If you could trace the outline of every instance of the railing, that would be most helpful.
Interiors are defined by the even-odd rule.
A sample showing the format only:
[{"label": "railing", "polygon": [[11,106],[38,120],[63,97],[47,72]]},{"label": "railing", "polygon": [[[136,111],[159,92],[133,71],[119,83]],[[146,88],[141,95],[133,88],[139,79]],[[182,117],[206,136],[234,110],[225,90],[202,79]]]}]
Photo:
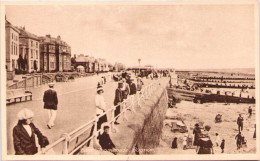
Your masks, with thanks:
[{"label": "railing", "polygon": [[[74,154],[87,144],[88,142],[92,141],[92,146],[94,146],[94,142],[96,142],[98,134],[101,132],[102,128],[98,130],[97,129],[97,123],[100,117],[107,115],[111,113],[111,118],[109,119],[111,120],[106,123],[110,125],[112,132],[118,132],[118,130],[114,125],[115,120],[121,116],[123,116],[123,120],[128,120],[127,119],[126,115],[127,111],[134,112],[135,114],[135,106],[140,107],[141,103],[151,96],[155,89],[160,83],[158,81],[150,84],[145,87],[140,91],[139,91],[134,95],[130,95],[129,94],[128,99],[126,99],[118,105],[116,106],[113,106],[109,109],[102,115],[96,117],[85,124],[76,129],[69,133],[66,133],[62,134],[61,138],[56,141],[45,148],[38,153],[39,154],[48,154],[50,150],[51,151],[55,151],[55,154]],[[114,112],[117,107],[118,106],[120,106],[121,110],[120,114],[115,117]],[[94,129],[92,135],[89,134],[90,130],[94,125]]]}]

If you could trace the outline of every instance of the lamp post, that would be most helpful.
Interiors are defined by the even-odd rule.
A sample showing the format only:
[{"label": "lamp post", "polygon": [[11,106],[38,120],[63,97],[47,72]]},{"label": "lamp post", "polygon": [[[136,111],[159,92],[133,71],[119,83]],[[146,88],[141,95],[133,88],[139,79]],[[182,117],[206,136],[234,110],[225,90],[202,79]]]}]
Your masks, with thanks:
[{"label": "lamp post", "polygon": [[140,58],[138,59],[139,65],[139,74],[141,74],[140,68],[140,64],[141,60]]}]

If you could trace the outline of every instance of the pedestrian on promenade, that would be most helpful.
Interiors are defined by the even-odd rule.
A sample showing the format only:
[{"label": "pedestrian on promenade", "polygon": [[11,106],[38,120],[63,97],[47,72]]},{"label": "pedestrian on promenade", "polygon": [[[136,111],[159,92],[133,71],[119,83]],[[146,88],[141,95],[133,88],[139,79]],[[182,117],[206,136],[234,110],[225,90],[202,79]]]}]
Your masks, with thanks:
[{"label": "pedestrian on promenade", "polygon": [[183,150],[186,150],[187,148],[187,141],[188,139],[186,133],[183,138]]},{"label": "pedestrian on promenade", "polygon": [[243,131],[243,123],[244,119],[243,118],[240,113],[239,116],[237,119],[238,131],[240,131],[238,132]]},{"label": "pedestrian on promenade", "polygon": [[238,151],[241,147],[242,143],[242,135],[240,131],[239,132],[235,137],[237,148]]},{"label": "pedestrian on promenade", "polygon": [[38,152],[38,148],[36,145],[35,135],[37,135],[39,145],[42,148],[46,147],[49,143],[48,139],[47,139],[33,123],[33,117],[34,115],[32,111],[28,109],[25,108],[18,112],[18,121],[17,125],[13,128],[13,140],[15,152],[15,155],[33,155],[37,153]]},{"label": "pedestrian on promenade", "polygon": [[221,143],[220,147],[222,151],[223,154],[224,152],[225,144],[225,140],[223,139]]},{"label": "pedestrian on promenade", "polygon": [[134,79],[131,79],[130,84],[130,95],[132,95],[136,94],[136,86],[134,82]]},{"label": "pedestrian on promenade", "polygon": [[251,118],[252,112],[252,107],[250,105],[248,109],[249,117],[250,118]]},{"label": "pedestrian on promenade", "polygon": [[[97,88],[97,93],[95,97],[96,111],[96,116],[98,117],[101,116],[100,118],[99,119],[97,123],[97,129],[98,131],[101,127],[102,123],[107,122],[107,117],[106,113],[105,116],[104,113],[105,113],[107,109],[106,110],[106,105],[103,95],[104,91],[102,87],[98,87],[100,88]],[[102,117],[101,115],[102,115],[103,115]]]},{"label": "pedestrian on promenade", "polygon": [[123,95],[123,99],[127,99],[128,94],[130,93],[130,89],[128,84],[126,82],[125,78],[122,79],[123,84],[122,91]]},{"label": "pedestrian on promenade", "polygon": [[194,128],[193,131],[194,137],[194,141],[193,145],[196,146],[198,145],[199,140],[201,132],[201,130],[198,123],[196,123]]},{"label": "pedestrian on promenade", "polygon": [[43,103],[44,101],[44,109],[47,109],[49,118],[49,120],[47,124],[47,126],[50,130],[54,125],[54,122],[56,118],[57,112],[57,107],[58,103],[57,92],[53,89],[54,87],[54,83],[49,83],[48,86],[49,84],[49,89],[44,92]]},{"label": "pedestrian on promenade", "polygon": [[117,117],[115,123],[116,124],[120,124],[117,122],[118,118],[117,116],[120,114],[120,104],[123,100],[123,94],[121,88],[122,90],[123,83],[121,82],[118,83],[118,88],[116,89],[115,94],[114,104],[116,107],[115,111],[114,112],[114,117]]},{"label": "pedestrian on promenade", "polygon": [[100,135],[99,139],[99,143],[102,148],[102,150],[111,152],[116,155],[117,153],[115,151],[115,146],[110,137],[109,132],[109,126],[104,126],[104,133],[103,131],[102,135]]},{"label": "pedestrian on promenade", "polygon": [[142,87],[144,84],[140,77],[138,77],[137,80],[137,91],[141,91]]}]

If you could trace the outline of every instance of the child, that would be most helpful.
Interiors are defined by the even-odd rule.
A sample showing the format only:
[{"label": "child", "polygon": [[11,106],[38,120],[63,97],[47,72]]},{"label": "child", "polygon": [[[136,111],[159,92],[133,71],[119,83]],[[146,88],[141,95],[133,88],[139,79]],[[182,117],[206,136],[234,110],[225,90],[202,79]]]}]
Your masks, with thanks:
[{"label": "child", "polygon": [[214,134],[216,135],[216,139],[215,141],[217,148],[219,146],[220,138],[219,139],[219,134],[218,133]]},{"label": "child", "polygon": [[175,137],[172,143],[172,149],[176,149],[177,147],[177,137]]},{"label": "child", "polygon": [[187,135],[185,133],[183,140],[183,150],[186,150],[187,148]]},{"label": "child", "polygon": [[225,142],[224,138],[221,143],[220,148],[222,149],[222,153],[224,153]]}]

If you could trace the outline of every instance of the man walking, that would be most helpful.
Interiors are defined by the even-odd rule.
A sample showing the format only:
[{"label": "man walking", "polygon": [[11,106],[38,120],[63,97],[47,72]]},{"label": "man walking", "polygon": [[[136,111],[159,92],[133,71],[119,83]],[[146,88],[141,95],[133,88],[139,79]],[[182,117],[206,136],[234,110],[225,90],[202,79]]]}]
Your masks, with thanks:
[{"label": "man walking", "polygon": [[43,103],[44,101],[44,109],[47,109],[49,118],[49,120],[47,124],[47,126],[50,130],[54,125],[54,122],[56,118],[57,112],[57,110],[58,100],[56,91],[52,88],[54,88],[54,83],[49,83],[48,86],[49,84],[49,89],[44,92]]},{"label": "man walking", "polygon": [[[119,105],[123,100],[123,93],[121,89],[122,89],[123,83],[121,82],[118,83],[118,88],[116,89],[115,94],[114,104],[116,107],[115,111],[114,112],[114,117],[117,117],[120,113],[120,105]],[[116,118],[115,124],[120,124],[117,122],[118,118]]]},{"label": "man walking", "polygon": [[244,120],[242,116],[241,115],[240,113],[239,116],[237,119],[238,131],[240,131],[238,132],[243,131],[243,120]]}]

